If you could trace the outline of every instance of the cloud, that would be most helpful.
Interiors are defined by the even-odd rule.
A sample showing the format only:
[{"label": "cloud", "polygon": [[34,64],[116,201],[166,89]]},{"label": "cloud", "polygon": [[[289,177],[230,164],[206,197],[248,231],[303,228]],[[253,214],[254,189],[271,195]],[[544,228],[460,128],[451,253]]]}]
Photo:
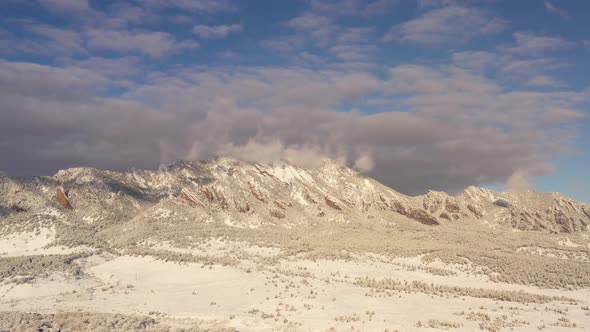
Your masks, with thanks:
[{"label": "cloud", "polygon": [[361,172],[365,173],[369,172],[373,170],[375,166],[375,163],[370,153],[364,153],[358,157],[354,162],[354,168]]},{"label": "cloud", "polygon": [[341,33],[337,37],[337,41],[343,43],[360,43],[369,41],[371,39],[371,35],[374,31],[374,29],[369,27],[353,27],[351,28],[343,28]]},{"label": "cloud", "polygon": [[87,12],[92,10],[88,1],[89,0],[37,0],[41,5],[52,11],[64,13],[80,13]]},{"label": "cloud", "polygon": [[548,13],[558,16],[563,19],[567,20],[571,19],[568,13],[564,10],[559,8],[554,5],[548,0],[544,0],[545,9],[546,9]]},{"label": "cloud", "polygon": [[299,55],[299,59],[303,60],[302,61],[314,64],[320,64],[324,63],[324,58],[315,54],[308,52],[301,52]]},{"label": "cloud", "polygon": [[[260,142],[253,140],[249,140],[245,145],[236,145],[232,143],[228,143],[220,147],[218,154],[231,157],[248,162],[257,163],[267,163],[282,160],[286,161],[296,166],[310,168],[319,167],[326,158],[325,154],[313,146],[297,146],[299,145],[286,146],[281,142],[277,140],[273,140],[266,142]],[[193,150],[194,155],[189,154],[189,158],[198,156],[201,154]]]},{"label": "cloud", "polygon": [[48,98],[52,96],[53,92],[60,91],[54,97],[75,95],[82,92],[104,87],[108,85],[108,81],[104,76],[92,71],[80,68],[74,68],[64,69],[57,67],[40,65],[31,63],[21,62],[8,62],[4,60],[0,60],[0,72],[4,91],[9,94],[17,94],[23,96],[34,95],[40,98]]},{"label": "cloud", "polygon": [[[561,50],[574,50],[575,44],[561,36],[516,31],[513,42],[484,49],[451,49],[449,64],[427,52],[414,61],[423,65],[398,62],[405,57],[382,58],[392,46],[382,44],[382,21],[369,18],[392,13],[399,0],[306,0],[302,13],[279,24],[257,45],[280,53],[282,65],[240,66],[244,63],[258,63],[267,53],[253,55],[235,48],[207,49],[203,53],[228,61],[228,65],[200,63],[190,57],[179,57],[173,64],[161,58],[199,47],[197,38],[223,38],[244,28],[239,24],[221,24],[215,19],[241,7],[241,2],[218,0],[138,0],[100,5],[98,1],[32,0],[57,15],[55,27],[25,18],[9,31],[0,29],[0,49],[12,59],[23,59],[22,54],[40,55],[46,65],[0,60],[0,150],[0,169],[19,175],[47,174],[69,166],[91,166],[112,169],[135,167],[155,168],[159,163],[224,155],[251,161],[285,160],[306,167],[316,166],[327,156],[365,173],[407,194],[418,194],[430,189],[456,191],[468,186],[495,182],[514,183],[552,172],[552,160],[570,151],[581,118],[586,120],[590,89],[577,91],[553,77],[551,71],[567,66],[558,56]],[[459,46],[476,39],[497,33],[508,27],[508,22],[477,5],[491,0],[418,0],[417,17],[391,27],[384,40],[424,46]]]},{"label": "cloud", "polygon": [[523,170],[517,170],[509,177],[506,183],[507,190],[513,192],[521,192],[532,191],[534,187],[532,183],[529,178],[529,176],[527,172]]},{"label": "cloud", "polygon": [[186,49],[190,49],[200,47],[197,42],[190,40],[179,41],[171,34],[164,32],[157,32],[141,30],[117,30],[97,28],[92,28],[86,31],[88,47],[92,49],[113,51],[120,53],[126,53],[133,52],[147,55],[156,58],[171,53]]},{"label": "cloud", "polygon": [[514,35],[516,45],[512,47],[506,47],[503,51],[518,55],[540,55],[552,51],[562,51],[576,47],[576,43],[570,41],[558,36],[545,36],[537,35],[527,32],[516,32]]},{"label": "cloud", "polygon": [[385,15],[400,2],[397,0],[319,0],[310,0],[309,3],[311,9],[315,12],[323,13],[332,16],[368,16]]},{"label": "cloud", "polygon": [[306,12],[306,13],[291,19],[285,23],[286,26],[296,30],[306,31],[315,30],[319,30],[325,28],[331,28],[334,24],[334,20],[330,17],[312,12]]},{"label": "cloud", "polygon": [[564,67],[565,65],[553,58],[538,58],[536,59],[526,59],[522,60],[518,59],[509,59],[505,62],[500,70],[500,74],[506,76],[511,76],[515,78],[529,77],[533,75],[537,75]]},{"label": "cloud", "polygon": [[496,0],[417,0],[416,2],[418,9],[427,9],[439,7],[450,6],[462,5],[463,6],[468,5],[472,5],[480,3],[492,2]]},{"label": "cloud", "polygon": [[542,116],[541,120],[547,123],[555,124],[564,123],[569,123],[587,118],[587,115],[575,110],[570,109],[557,106],[556,107],[548,108]]},{"label": "cloud", "polygon": [[93,16],[83,18],[86,20],[81,24],[86,25],[92,25],[96,27],[116,29],[127,29],[129,25],[151,24],[160,22],[162,15],[148,8],[141,6],[123,2],[116,2],[108,6],[104,12],[96,11]]},{"label": "cloud", "polygon": [[482,10],[476,8],[460,6],[449,6],[431,10],[414,19],[402,23],[391,28],[383,38],[384,41],[394,41],[412,43],[429,46],[449,44],[459,44],[467,42],[474,38],[494,34],[504,29],[507,24],[504,20],[493,16]]},{"label": "cloud", "polygon": [[174,16],[167,17],[169,21],[176,24],[189,24],[193,22],[193,21],[192,17],[185,15],[174,15]]},{"label": "cloud", "polygon": [[61,61],[63,65],[70,67],[84,69],[97,74],[107,77],[118,77],[129,78],[130,76],[138,74],[140,70],[140,59],[136,56],[128,56],[116,58],[108,58],[95,56],[91,56],[82,60],[65,59]]},{"label": "cloud", "polygon": [[14,34],[6,30],[0,32],[0,53],[7,54],[29,54],[58,56],[71,55],[86,55],[87,51],[84,42],[84,38],[81,33],[72,29],[63,28],[59,28],[44,24],[40,24],[30,20],[26,20],[23,25],[23,29],[26,34],[25,37]]},{"label": "cloud", "polygon": [[323,14],[319,14],[315,12],[307,11],[301,15],[291,19],[284,23],[285,26],[294,30],[298,33],[300,37],[304,37],[314,42],[317,47],[326,47],[333,43],[338,33],[342,32],[342,28],[337,24],[334,18]]},{"label": "cloud", "polygon": [[28,51],[32,53],[37,53],[80,54],[86,53],[83,36],[78,31],[54,27],[42,24],[30,24],[24,27],[26,30],[35,35],[43,38],[45,38],[38,43],[32,43],[28,40],[22,41],[16,41],[15,45],[24,51]]},{"label": "cloud", "polygon": [[367,61],[374,57],[374,55],[380,50],[374,45],[360,45],[341,44],[330,47],[329,52],[338,58],[343,60],[350,61]]},{"label": "cloud", "polygon": [[[129,85],[122,96],[100,97],[100,91],[107,91],[119,82],[104,69],[103,60],[96,59],[87,63],[74,63],[65,68],[6,61],[0,61],[0,153],[11,158],[0,158],[0,168],[12,174],[47,174],[59,168],[80,165],[117,169],[133,167],[156,167],[158,163],[190,158],[199,159],[219,155],[227,155],[252,160],[271,160],[284,159],[308,166],[324,157],[338,159],[405,193],[418,194],[430,189],[457,191],[469,185],[505,181],[517,170],[524,169],[532,176],[551,173],[550,160],[566,151],[575,134],[572,125],[582,115],[577,107],[590,99],[590,92],[507,92],[495,82],[471,71],[452,66],[438,67],[399,65],[379,77],[358,69],[327,69],[242,67],[209,69],[185,66],[146,77],[144,81]],[[339,105],[383,98],[398,100],[402,95],[403,101],[383,112],[372,114],[338,111]]]},{"label": "cloud", "polygon": [[238,24],[233,24],[229,25],[218,25],[214,26],[202,25],[198,25],[194,26],[192,30],[194,34],[195,34],[202,38],[210,39],[214,39],[223,38],[231,34],[229,33],[242,31],[242,25]]},{"label": "cloud", "polygon": [[578,44],[558,36],[540,35],[527,32],[516,32],[513,34],[514,40],[511,44],[502,44],[491,50],[483,51],[461,51],[452,53],[452,59],[454,64],[460,67],[487,74],[493,74],[499,79],[528,86],[550,86],[557,87],[559,82],[553,80],[549,81],[546,73],[572,65],[555,56],[549,57],[548,54],[573,49]]},{"label": "cloud", "polygon": [[[312,11],[308,11],[283,23],[283,25],[295,31],[295,34],[286,38],[283,37],[263,42],[263,46],[277,50],[290,56],[296,51],[303,53],[307,51],[305,47],[311,44],[318,48],[324,49],[326,53],[333,56],[332,60],[339,61],[348,65],[353,65],[357,64],[370,65],[369,61],[373,60],[379,52],[379,48],[373,40],[374,29],[371,27],[352,27],[340,25],[334,17]],[[312,61],[315,63],[319,63],[323,61]],[[301,58],[294,57],[300,61]]]},{"label": "cloud", "polygon": [[498,56],[496,53],[485,51],[462,51],[460,52],[456,52],[452,54],[453,61],[456,65],[478,71],[483,71],[487,69],[496,64],[498,60]]},{"label": "cloud", "polygon": [[42,55],[56,57],[73,57],[77,55],[91,56],[98,51],[114,52],[120,54],[138,54],[156,58],[182,51],[199,47],[199,43],[193,40],[179,40],[174,36],[166,32],[131,29],[112,28],[107,26],[97,27],[93,26],[76,29],[72,27],[64,28],[59,28],[43,24],[31,23],[23,28],[33,36],[28,38],[18,38],[13,35],[9,35],[4,39],[0,40],[0,45],[6,46],[2,51],[9,54],[21,53]]},{"label": "cloud", "polygon": [[528,80],[527,84],[528,86],[541,87],[553,87],[555,88],[560,87],[564,87],[565,83],[552,77],[545,75],[537,75],[539,76],[535,76]]},{"label": "cloud", "polygon": [[273,51],[285,54],[292,54],[296,50],[302,48],[305,43],[305,37],[298,35],[291,35],[289,36],[283,36],[276,38],[263,40],[258,43],[263,47],[269,49]]},{"label": "cloud", "polygon": [[142,0],[142,4],[148,7],[159,8],[170,8],[195,12],[226,12],[235,10],[236,8],[232,1],[224,0]]}]

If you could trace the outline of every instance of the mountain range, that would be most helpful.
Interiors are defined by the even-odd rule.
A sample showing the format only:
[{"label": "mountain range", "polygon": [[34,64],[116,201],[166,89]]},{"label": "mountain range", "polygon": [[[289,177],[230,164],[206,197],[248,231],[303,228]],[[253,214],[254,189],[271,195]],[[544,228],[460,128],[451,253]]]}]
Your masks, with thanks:
[{"label": "mountain range", "polygon": [[182,219],[202,223],[218,222],[240,228],[256,228],[268,226],[290,228],[300,225],[315,225],[325,223],[394,223],[401,218],[434,227],[459,221],[479,222],[492,227],[509,227],[515,230],[557,233],[571,233],[584,232],[590,230],[590,205],[573,200],[558,193],[520,192],[500,192],[471,186],[456,196],[434,190],[419,196],[407,196],[332,160],[325,160],[318,168],[301,168],[283,161],[268,163],[250,163],[228,158],[219,158],[201,162],[178,162],[161,166],[158,170],[132,170],[125,173],[88,168],[72,168],[58,171],[55,175],[26,178],[15,178],[0,174],[0,217],[15,219],[45,218],[79,224],[124,223],[138,219],[150,221]]}]

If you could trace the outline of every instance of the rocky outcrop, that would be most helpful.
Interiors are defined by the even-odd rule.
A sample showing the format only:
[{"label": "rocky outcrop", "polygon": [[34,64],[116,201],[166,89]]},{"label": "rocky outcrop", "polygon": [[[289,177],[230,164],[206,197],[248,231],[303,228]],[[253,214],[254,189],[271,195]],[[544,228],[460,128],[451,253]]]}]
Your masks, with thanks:
[{"label": "rocky outcrop", "polygon": [[285,217],[285,213],[283,211],[276,209],[272,208],[271,210],[270,208],[269,214],[273,217],[280,219],[284,219]]},{"label": "rocky outcrop", "polygon": [[185,188],[184,187],[181,191],[181,197],[191,205],[194,206],[199,206],[204,207],[204,205],[203,205],[195,194],[189,190]]},{"label": "rocky outcrop", "polygon": [[341,211],[342,209],[337,203],[328,197],[325,197],[325,201],[326,205],[333,209]]},{"label": "rocky outcrop", "polygon": [[394,202],[393,207],[396,212],[409,218],[417,221],[423,224],[428,225],[439,225],[440,223],[437,218],[431,215],[425,210],[421,208],[414,208],[406,204],[399,202]]},{"label": "rocky outcrop", "polygon": [[467,206],[467,209],[473,213],[475,217],[479,219],[483,217],[484,215],[483,209],[481,205],[476,203],[469,203],[465,206]]},{"label": "rocky outcrop", "polygon": [[58,189],[56,195],[56,199],[59,204],[64,208],[68,210],[73,210],[73,207],[70,202],[68,198],[65,194],[61,189]]},{"label": "rocky outcrop", "polygon": [[422,205],[425,210],[434,216],[438,215],[439,217],[450,221],[453,220],[458,220],[467,217],[471,217],[475,216],[477,218],[481,216],[477,211],[474,211],[473,206],[469,209],[469,204],[465,204],[457,199],[458,198],[449,195],[443,192],[429,191],[426,195],[422,196]]}]

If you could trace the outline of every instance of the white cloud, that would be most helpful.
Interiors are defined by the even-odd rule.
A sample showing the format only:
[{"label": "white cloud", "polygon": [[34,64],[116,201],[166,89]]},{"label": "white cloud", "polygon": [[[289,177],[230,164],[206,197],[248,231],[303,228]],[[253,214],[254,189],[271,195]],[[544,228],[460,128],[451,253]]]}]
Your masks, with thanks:
[{"label": "white cloud", "polygon": [[550,51],[562,51],[576,47],[575,43],[558,36],[552,36],[538,35],[527,32],[517,32],[513,34],[516,45],[512,47],[508,47],[503,50],[518,55],[541,55]]},{"label": "white cloud", "polygon": [[378,52],[379,48],[374,45],[362,44],[339,44],[329,48],[329,52],[338,58],[343,60],[350,61],[362,61],[369,60],[375,56]]},{"label": "white cloud", "polygon": [[161,16],[145,7],[139,6],[124,2],[116,2],[116,3],[109,5],[105,12],[96,12],[92,18],[85,18],[85,24],[106,28],[123,29],[127,29],[129,24],[136,24],[156,23],[160,22]]},{"label": "white cloud", "polygon": [[236,52],[228,50],[227,50],[220,53],[220,56],[226,59],[238,59],[240,58],[240,54]]},{"label": "white cloud", "polygon": [[[372,59],[378,54],[379,48],[373,41],[374,28],[363,26],[347,27],[339,24],[335,18],[327,15],[311,11],[307,11],[301,15],[291,19],[283,24],[296,32],[286,39],[281,37],[270,41],[265,41],[264,45],[271,48],[284,50],[282,52],[289,55],[296,51],[303,51],[303,48],[310,43],[316,47],[325,49],[326,52],[332,55],[339,61],[352,65],[356,62],[365,63]],[[314,61],[316,64],[320,61]]]},{"label": "white cloud", "polygon": [[572,109],[556,106],[555,107],[551,107],[547,109],[544,113],[542,117],[542,121],[552,124],[567,123],[578,121],[584,119],[588,117],[588,115]]},{"label": "white cloud", "polygon": [[75,12],[79,13],[91,11],[91,8],[88,0],[37,0],[41,5],[52,11],[67,13]]},{"label": "white cloud", "polygon": [[548,0],[544,0],[544,4],[547,11],[548,12],[552,14],[560,17],[560,18],[568,20],[570,17],[569,15],[566,11],[562,9],[557,7]]},{"label": "white cloud", "polygon": [[528,80],[527,84],[528,86],[539,87],[564,87],[565,83],[552,77],[545,75],[537,75],[539,76],[535,76]]},{"label": "white cloud", "polygon": [[399,0],[309,0],[310,6],[313,11],[323,13],[328,15],[345,16],[366,16],[387,15],[399,2]]},{"label": "white cloud", "polygon": [[195,34],[202,38],[211,39],[223,38],[229,35],[230,33],[242,31],[243,27],[239,24],[232,24],[230,25],[210,25],[212,26],[204,25],[198,25],[194,26],[192,30],[194,34]]},{"label": "white cloud", "polygon": [[506,188],[507,186],[508,191],[515,192],[525,192],[533,190],[533,185],[529,178],[529,176],[526,171],[522,170],[517,170],[509,177],[506,183]]},{"label": "white cloud", "polygon": [[[227,143],[220,147],[219,154],[224,156],[228,156],[249,162],[258,163],[273,162],[279,160],[284,160],[294,165],[301,167],[319,167],[326,158],[325,154],[315,146],[311,146],[303,145],[304,146],[295,145],[287,146],[278,140],[273,140],[262,142],[251,139],[245,144],[241,144]],[[193,154],[188,156],[194,158],[199,158],[199,153],[198,149],[193,149]]]},{"label": "white cloud", "polygon": [[300,59],[311,63],[320,64],[325,62],[323,57],[317,55],[309,52],[305,52],[305,51],[299,54]]},{"label": "white cloud", "polygon": [[363,152],[354,162],[354,166],[353,167],[361,172],[365,173],[369,172],[373,170],[375,166],[375,163],[371,154],[367,152]]},{"label": "white cloud", "polygon": [[484,51],[462,51],[460,52],[456,52],[452,54],[452,59],[456,65],[478,71],[483,71],[493,66],[497,63],[498,59],[498,55],[492,52]]},{"label": "white cloud", "polygon": [[34,47],[34,43],[22,43],[18,41],[14,44],[19,44],[25,47],[31,47],[30,50],[34,53],[40,53],[49,52],[63,54],[78,54],[86,52],[83,37],[78,31],[59,28],[41,24],[30,24],[24,27],[25,29],[38,36],[46,38],[46,40],[38,44],[39,47]]},{"label": "white cloud", "polygon": [[330,17],[312,12],[307,12],[290,20],[285,23],[285,26],[291,28],[300,33],[305,35],[312,40],[319,46],[324,47],[332,42],[336,33],[340,31],[340,27],[336,24],[334,19]]},{"label": "white cloud", "polygon": [[167,17],[169,21],[176,24],[189,24],[193,22],[193,21],[192,17],[185,15],[174,15],[174,16]]},{"label": "white cloud", "polygon": [[160,8],[175,8],[195,12],[215,12],[232,11],[236,9],[236,8],[232,1],[224,0],[142,0],[141,3],[149,7]]},{"label": "white cloud", "polygon": [[572,65],[556,57],[549,57],[545,54],[552,52],[557,52],[574,48],[578,45],[575,43],[558,36],[537,35],[529,32],[515,32],[514,37],[514,43],[501,45],[490,51],[460,51],[452,54],[453,62],[458,66],[480,72],[492,74],[506,82],[516,83],[531,87],[547,86],[560,87],[563,83],[549,78],[546,73]]},{"label": "white cloud", "polygon": [[[43,24],[29,23],[23,29],[35,36],[31,38],[17,38],[13,35],[7,35],[5,40],[0,40],[0,44],[7,47],[2,52],[12,54],[16,52],[49,56],[72,57],[78,55],[92,56],[97,51],[108,51],[123,54],[132,53],[146,55],[156,58],[184,50],[198,48],[200,44],[193,40],[179,40],[171,34],[164,32],[135,29],[124,29],[107,25],[101,26],[97,25],[79,28],[59,28]],[[101,20],[97,22],[105,22]]]},{"label": "white cloud", "polygon": [[88,40],[87,41],[88,47],[92,49],[112,51],[122,53],[136,52],[153,57],[158,57],[185,49],[196,48],[200,46],[197,42],[189,40],[179,41],[173,35],[163,32],[157,32],[141,30],[118,30],[91,28],[86,32]]},{"label": "white cloud", "polygon": [[396,41],[428,45],[458,44],[466,42],[476,37],[494,34],[502,30],[506,27],[507,23],[502,19],[494,17],[482,10],[476,8],[459,6],[448,6],[429,11],[416,18],[392,27],[384,37],[384,41]]},{"label": "white cloud", "polygon": [[463,6],[472,5],[488,1],[496,1],[494,0],[418,0],[416,1],[418,9],[428,9],[432,8],[448,6],[463,5]]},{"label": "white cloud", "polygon": [[289,36],[283,36],[272,39],[262,40],[260,43],[261,46],[277,52],[286,54],[290,54],[294,51],[300,48],[305,44],[305,40],[303,36],[297,35],[291,35]]},{"label": "white cloud", "polygon": [[334,22],[332,18],[312,12],[307,12],[303,14],[292,19],[285,23],[285,25],[296,30],[304,30],[302,31],[315,30],[320,29],[327,26],[332,26]]},{"label": "white cloud", "polygon": [[84,69],[108,77],[128,77],[137,74],[140,70],[139,57],[135,56],[129,56],[113,58],[108,58],[102,57],[92,56],[81,60],[65,59],[62,64],[71,67]]},{"label": "white cloud", "polygon": [[555,70],[566,66],[553,58],[536,58],[534,59],[509,59],[503,63],[499,73],[517,78],[526,77],[524,78]]},{"label": "white cloud", "polygon": [[364,27],[353,27],[351,28],[343,28],[341,33],[336,38],[338,42],[347,43],[358,43],[367,42],[371,40],[371,35],[374,31],[374,28]]}]

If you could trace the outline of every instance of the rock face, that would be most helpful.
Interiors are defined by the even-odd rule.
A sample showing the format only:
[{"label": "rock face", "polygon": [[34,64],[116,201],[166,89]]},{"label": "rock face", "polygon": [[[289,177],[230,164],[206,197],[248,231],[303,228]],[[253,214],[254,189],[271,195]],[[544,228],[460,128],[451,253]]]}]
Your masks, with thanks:
[{"label": "rock face", "polygon": [[58,189],[57,191],[56,198],[57,202],[64,208],[68,210],[73,210],[73,208],[69,200],[61,189]]},{"label": "rock face", "polygon": [[478,206],[483,218],[521,230],[544,231],[555,233],[567,233],[588,231],[590,224],[590,219],[587,213],[589,205],[568,198],[558,193],[519,192],[521,193],[502,192],[502,193],[480,188],[470,187],[457,197],[461,201]]},{"label": "rock face", "polygon": [[429,191],[426,195],[422,196],[422,204],[425,210],[432,214],[448,220],[457,220],[465,217],[478,216],[475,212],[467,206],[463,204],[454,197],[450,196],[446,193],[442,192]]},{"label": "rock face", "polygon": [[[557,194],[527,193],[516,194],[495,192],[485,189],[471,187],[458,196],[451,196],[446,193],[431,191],[422,196],[410,197],[402,194],[333,161],[325,160],[321,167],[311,169],[299,168],[284,162],[265,164],[252,164],[226,158],[205,162],[181,162],[162,166],[158,171],[136,170],[128,172],[115,172],[86,168],[74,168],[60,171],[53,176],[28,179],[14,179],[4,176],[0,180],[0,217],[16,213],[58,216],[84,222],[123,222],[134,219],[153,221],[164,220],[171,222],[176,218],[198,222],[218,222],[237,227],[252,227],[275,226],[289,228],[299,225],[310,225],[322,223],[376,222],[386,223],[407,220],[434,227],[453,222],[482,222],[525,230],[553,232],[587,232],[590,224],[590,207]],[[61,208],[71,211],[64,215],[58,213]],[[17,212],[9,206],[17,206],[23,209]]]}]

